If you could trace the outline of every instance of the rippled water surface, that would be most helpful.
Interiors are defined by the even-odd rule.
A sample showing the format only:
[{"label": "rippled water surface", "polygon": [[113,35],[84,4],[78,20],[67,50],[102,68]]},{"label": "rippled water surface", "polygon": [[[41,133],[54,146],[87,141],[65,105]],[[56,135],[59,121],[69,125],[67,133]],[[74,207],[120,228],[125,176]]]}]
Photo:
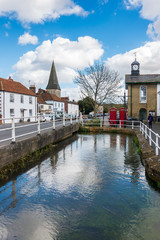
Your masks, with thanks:
[{"label": "rippled water surface", "polygon": [[0,240],[40,240],[63,239],[70,240],[74,239],[89,240],[158,240],[160,239],[160,193],[146,178],[144,169],[136,152],[136,148],[131,137],[119,135],[109,135],[84,135],[74,136],[70,144],[64,146],[38,165],[19,177],[0,188]]}]

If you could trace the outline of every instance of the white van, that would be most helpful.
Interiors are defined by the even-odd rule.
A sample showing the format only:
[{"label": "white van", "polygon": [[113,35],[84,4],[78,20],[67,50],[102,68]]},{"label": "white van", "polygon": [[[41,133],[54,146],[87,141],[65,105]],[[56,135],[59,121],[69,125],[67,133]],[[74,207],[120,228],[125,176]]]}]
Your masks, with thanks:
[{"label": "white van", "polygon": [[42,122],[51,121],[51,119],[52,115],[50,114],[40,114],[40,121]]}]

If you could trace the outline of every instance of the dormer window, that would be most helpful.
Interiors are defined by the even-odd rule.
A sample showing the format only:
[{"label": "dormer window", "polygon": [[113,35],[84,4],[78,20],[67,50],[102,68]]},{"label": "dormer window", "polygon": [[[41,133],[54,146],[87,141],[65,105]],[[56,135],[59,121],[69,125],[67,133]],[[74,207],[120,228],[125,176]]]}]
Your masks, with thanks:
[{"label": "dormer window", "polygon": [[147,90],[146,86],[141,86],[140,89],[140,103],[146,103],[147,101]]}]

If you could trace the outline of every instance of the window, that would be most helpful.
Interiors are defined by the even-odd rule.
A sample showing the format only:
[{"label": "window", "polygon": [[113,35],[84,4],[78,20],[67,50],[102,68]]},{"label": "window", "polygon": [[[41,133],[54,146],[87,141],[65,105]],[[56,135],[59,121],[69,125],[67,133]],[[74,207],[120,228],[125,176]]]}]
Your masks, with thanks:
[{"label": "window", "polygon": [[21,95],[21,103],[24,103],[24,97],[25,96]]},{"label": "window", "polygon": [[14,94],[10,94],[10,102],[14,102]]},{"label": "window", "polygon": [[29,96],[29,103],[32,104],[32,98],[33,97]]},{"label": "window", "polygon": [[60,103],[58,103],[58,107],[60,107]]},{"label": "window", "polygon": [[57,107],[57,102],[55,102],[55,107]]},{"label": "window", "polygon": [[29,116],[32,116],[32,109],[29,109]]},{"label": "window", "polygon": [[61,107],[63,108],[63,103],[61,103]]},{"label": "window", "polygon": [[14,109],[10,109],[10,116],[13,116],[14,114]]},{"label": "window", "polygon": [[146,86],[141,86],[140,89],[140,103],[146,103],[147,101],[147,90]]},{"label": "window", "polygon": [[44,105],[40,105],[40,108],[43,109],[44,109]]},{"label": "window", "polygon": [[49,104],[49,110],[51,110],[51,106]]}]

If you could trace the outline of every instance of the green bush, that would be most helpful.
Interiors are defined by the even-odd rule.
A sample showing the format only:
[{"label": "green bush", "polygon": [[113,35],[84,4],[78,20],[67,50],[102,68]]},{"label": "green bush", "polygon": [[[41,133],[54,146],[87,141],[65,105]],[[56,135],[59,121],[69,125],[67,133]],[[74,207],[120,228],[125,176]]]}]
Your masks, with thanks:
[{"label": "green bush", "polygon": [[80,126],[79,129],[80,130],[77,132],[82,133],[90,132],[90,130],[89,129],[84,127],[85,126]]}]

